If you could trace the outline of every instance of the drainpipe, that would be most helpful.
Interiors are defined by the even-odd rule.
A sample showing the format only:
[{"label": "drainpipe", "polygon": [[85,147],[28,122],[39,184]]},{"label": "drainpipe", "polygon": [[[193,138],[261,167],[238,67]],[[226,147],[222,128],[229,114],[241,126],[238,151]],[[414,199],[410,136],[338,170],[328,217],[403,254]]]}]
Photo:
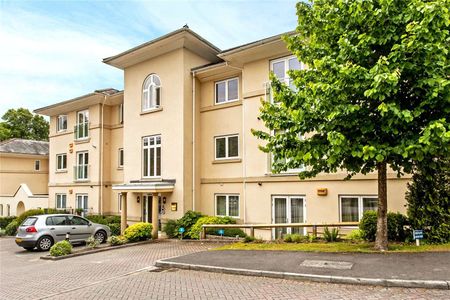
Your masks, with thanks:
[{"label": "drainpipe", "polygon": [[100,162],[100,193],[99,210],[99,214],[103,216],[103,172],[104,174],[103,165],[103,145],[104,125],[104,107],[106,100],[106,96],[104,93],[104,99],[102,103],[101,118],[101,128],[99,152]]},{"label": "drainpipe", "polygon": [[195,141],[196,137],[196,127],[195,129],[196,113],[195,107],[196,99],[195,82],[196,78],[195,75],[195,71],[192,71],[192,103],[192,140],[193,138],[192,145],[192,152],[193,150],[192,157],[192,210],[195,211],[195,207],[196,183],[195,171],[196,163],[195,147],[196,145]]}]

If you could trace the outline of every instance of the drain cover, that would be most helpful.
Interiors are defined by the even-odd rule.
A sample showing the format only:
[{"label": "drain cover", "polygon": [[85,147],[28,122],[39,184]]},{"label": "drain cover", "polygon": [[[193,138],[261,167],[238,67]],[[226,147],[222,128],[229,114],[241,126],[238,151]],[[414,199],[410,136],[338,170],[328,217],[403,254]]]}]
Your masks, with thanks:
[{"label": "drain cover", "polygon": [[351,269],[354,263],[341,261],[336,261],[316,260],[304,260],[301,264],[300,266],[307,267],[323,268],[338,269],[344,270]]}]

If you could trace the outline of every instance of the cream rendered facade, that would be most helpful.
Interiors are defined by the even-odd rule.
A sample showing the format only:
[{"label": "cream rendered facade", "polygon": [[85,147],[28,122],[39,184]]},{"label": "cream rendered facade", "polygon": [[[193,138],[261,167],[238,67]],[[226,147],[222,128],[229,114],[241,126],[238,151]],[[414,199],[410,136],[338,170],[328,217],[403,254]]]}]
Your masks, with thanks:
[{"label": "cream rendered facade", "polygon": [[[352,180],[344,181],[345,173],[323,174],[309,180],[300,180],[296,173],[271,174],[270,156],[257,149],[261,142],[252,135],[251,129],[265,129],[258,117],[261,98],[268,98],[266,86],[273,60],[291,56],[279,35],[225,51],[220,50],[186,27],[103,61],[124,71],[124,91],[108,94],[96,93],[37,110],[38,113],[51,115],[50,162],[50,203],[56,193],[68,193],[70,206],[76,207],[75,194],[83,193],[89,194],[90,212],[109,214],[119,213],[119,192],[121,196],[122,215],[130,222],[143,220],[157,222],[181,217],[187,210],[197,210],[208,215],[231,215],[241,223],[293,222],[294,215],[297,222],[321,223],[342,221],[341,198],[358,205],[356,213],[360,213],[362,200],[377,197],[377,174],[357,175]],[[90,182],[74,182],[70,166],[65,174],[54,173],[56,154],[70,151],[73,143],[73,151],[68,158],[68,165],[75,160],[74,154],[79,151],[89,151]],[[89,108],[90,139],[81,143],[73,141],[73,132],[56,133],[56,119],[59,114],[67,113],[69,123],[74,125],[76,112],[83,108]],[[404,212],[407,177],[399,178],[390,171],[388,186],[388,210]],[[143,109],[147,79],[154,74],[161,80],[155,89],[157,104],[147,110]],[[230,101],[217,100],[219,89],[225,87],[228,92],[234,95]],[[124,148],[124,169],[117,169],[117,150]],[[149,157],[155,158],[156,169],[154,175],[148,177]],[[123,125],[117,122],[118,110],[123,102]],[[255,235],[270,239],[272,232],[260,230]],[[233,155],[216,154],[223,145]],[[319,195],[319,189],[326,190],[325,195]],[[157,139],[159,145],[148,144]],[[89,101],[95,104],[87,107]],[[109,103],[110,98],[116,99]]]}]

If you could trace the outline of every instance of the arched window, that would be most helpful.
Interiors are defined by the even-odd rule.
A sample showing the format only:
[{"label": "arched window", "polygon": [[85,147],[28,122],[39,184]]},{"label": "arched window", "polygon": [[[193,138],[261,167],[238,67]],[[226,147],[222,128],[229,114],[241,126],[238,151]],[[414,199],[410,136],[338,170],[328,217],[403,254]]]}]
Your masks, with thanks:
[{"label": "arched window", "polygon": [[10,206],[8,203],[6,207],[7,209],[7,215],[9,218],[10,214]]},{"label": "arched window", "polygon": [[150,74],[145,80],[143,85],[142,96],[142,111],[145,111],[157,108],[159,108],[161,103],[161,82],[159,77],[155,74]]},{"label": "arched window", "polygon": [[3,216],[3,204],[0,204],[0,216]]}]

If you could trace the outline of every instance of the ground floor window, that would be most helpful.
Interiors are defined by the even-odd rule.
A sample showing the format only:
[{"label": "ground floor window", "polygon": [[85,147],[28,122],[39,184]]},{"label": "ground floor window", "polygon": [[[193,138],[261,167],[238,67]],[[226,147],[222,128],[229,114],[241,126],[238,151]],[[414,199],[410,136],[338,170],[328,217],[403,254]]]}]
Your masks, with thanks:
[{"label": "ground floor window", "polygon": [[[293,223],[304,223],[306,220],[306,201],[304,196],[294,195],[279,195],[275,196],[272,196],[272,223],[276,224]],[[275,228],[273,231],[273,235],[275,238],[279,238],[286,234],[290,234],[294,233],[301,234],[305,234],[304,229],[297,227],[288,228],[284,227],[285,228]]]},{"label": "ground floor window", "polygon": [[377,203],[378,201],[377,196],[340,196],[340,217],[342,222],[359,222],[361,219],[365,211],[371,210],[376,211],[377,209]]},{"label": "ground floor window", "polygon": [[86,194],[77,194],[76,197],[76,201],[77,209],[80,209],[81,211],[81,215],[84,216],[87,214],[88,210],[88,195]]},{"label": "ground floor window", "polygon": [[56,194],[56,209],[65,209],[66,207],[67,199],[67,195],[65,194]]},{"label": "ground floor window", "polygon": [[239,195],[233,194],[227,195],[229,194],[219,194],[215,195],[216,212],[216,216],[226,216],[239,218]]}]

